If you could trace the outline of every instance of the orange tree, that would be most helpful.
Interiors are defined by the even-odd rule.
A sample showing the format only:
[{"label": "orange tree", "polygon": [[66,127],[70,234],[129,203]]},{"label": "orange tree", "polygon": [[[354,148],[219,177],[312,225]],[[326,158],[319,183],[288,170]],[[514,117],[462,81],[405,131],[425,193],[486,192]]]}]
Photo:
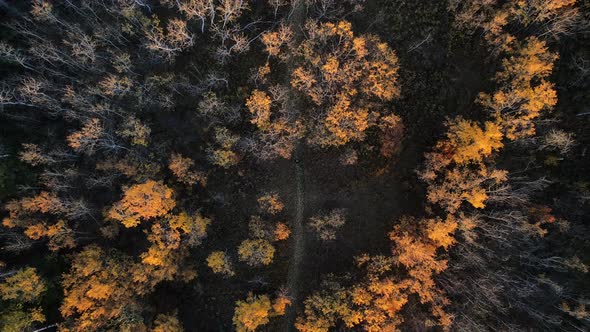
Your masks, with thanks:
[{"label": "orange tree", "polygon": [[[271,70],[270,62],[265,64],[258,72],[258,78],[269,87],[264,90],[254,90],[245,103],[252,116],[252,121],[259,129],[259,144],[268,149],[275,150],[275,154],[289,159],[295,141],[305,136],[310,144],[325,147],[334,147],[365,140],[368,128],[380,124],[386,116],[392,114],[384,108],[384,102],[391,101],[399,96],[400,90],[397,78],[398,60],[394,51],[373,35],[354,36],[351,23],[346,21],[322,23],[310,20],[305,25],[304,30],[305,38],[299,43],[293,40],[293,34],[288,27],[281,26],[278,31],[267,32],[261,37],[273,66],[286,62],[294,64],[288,68],[290,79],[290,91],[286,86],[270,84],[268,76]],[[296,95],[303,104],[294,102]]]}]

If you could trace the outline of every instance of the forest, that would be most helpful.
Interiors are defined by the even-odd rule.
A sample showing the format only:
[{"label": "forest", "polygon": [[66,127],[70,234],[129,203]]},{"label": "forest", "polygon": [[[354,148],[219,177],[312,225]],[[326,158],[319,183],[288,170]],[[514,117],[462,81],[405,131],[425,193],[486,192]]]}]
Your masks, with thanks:
[{"label": "forest", "polygon": [[219,331],[258,332],[429,331],[590,331],[590,0],[0,0],[0,332],[82,331],[165,332]]}]

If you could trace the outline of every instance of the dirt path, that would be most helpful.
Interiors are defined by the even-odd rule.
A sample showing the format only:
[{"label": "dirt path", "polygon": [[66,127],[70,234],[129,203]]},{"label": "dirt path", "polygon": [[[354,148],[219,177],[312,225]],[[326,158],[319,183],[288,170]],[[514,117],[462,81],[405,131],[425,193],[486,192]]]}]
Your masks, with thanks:
[{"label": "dirt path", "polygon": [[304,217],[304,197],[305,193],[304,188],[304,178],[303,163],[301,159],[301,145],[296,149],[293,160],[295,161],[296,202],[295,216],[291,225],[292,229],[292,253],[288,273],[287,285],[288,293],[292,300],[292,304],[287,310],[284,317],[283,327],[282,331],[294,331],[294,325],[296,314],[296,308],[299,301],[299,295],[301,268],[301,263],[305,253],[305,240]]},{"label": "dirt path", "polygon": [[[305,253],[305,231],[303,223],[305,206],[304,205],[304,173],[302,156],[303,142],[296,147],[292,159],[295,163],[296,199],[295,215],[291,224],[292,236],[292,254],[289,265],[287,281],[287,290],[292,301],[292,305],[288,307],[284,316],[282,331],[295,331],[294,323],[296,316],[296,311],[299,301],[301,267],[301,263]],[[306,18],[306,7],[303,0],[299,0],[293,3],[292,11],[287,19],[289,25],[294,33],[293,39],[297,41],[302,38],[301,30]],[[289,65],[289,72],[294,70],[292,61]]]}]

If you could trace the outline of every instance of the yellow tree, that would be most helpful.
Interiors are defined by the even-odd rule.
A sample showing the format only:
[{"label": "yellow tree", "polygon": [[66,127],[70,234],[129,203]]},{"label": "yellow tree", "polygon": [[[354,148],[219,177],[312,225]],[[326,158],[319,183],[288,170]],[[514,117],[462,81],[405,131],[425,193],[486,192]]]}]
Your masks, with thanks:
[{"label": "yellow tree", "polygon": [[244,301],[237,301],[235,311],[233,318],[233,322],[237,332],[248,332],[255,331],[257,327],[267,324],[269,321],[269,316],[272,309],[271,302],[267,295],[255,296],[249,294],[248,298]]},{"label": "yellow tree", "polygon": [[314,293],[305,300],[304,315],[297,318],[296,327],[300,332],[327,332],[341,322],[349,329],[358,329],[371,332],[395,331],[404,320],[399,311],[412,301],[413,295],[417,295],[421,305],[426,305],[438,326],[448,330],[453,318],[443,310],[448,301],[443,291],[435,284],[434,276],[446,269],[447,262],[438,255],[454,243],[454,233],[458,225],[452,217],[445,220],[435,219],[417,220],[413,218],[403,217],[389,235],[392,242],[392,256],[375,256],[363,255],[357,258],[357,267],[363,268],[362,277],[349,287],[344,287],[334,278],[324,281],[319,292]]},{"label": "yellow tree", "polygon": [[557,94],[553,84],[545,80],[552,72],[554,63],[557,59],[557,55],[549,51],[544,41],[531,37],[525,43],[519,44],[516,50],[508,57],[503,60],[503,69],[496,75],[496,81],[500,85],[499,90],[490,95],[481,93],[480,99],[483,105],[490,108],[496,117],[500,118],[507,138],[512,140],[533,135],[535,131],[534,120],[541,115],[542,111],[550,110],[557,104]]},{"label": "yellow tree", "polygon": [[238,248],[239,260],[245,262],[251,266],[265,265],[269,265],[273,260],[275,249],[273,245],[268,241],[264,239],[247,239],[242,242]]},{"label": "yellow tree", "polygon": [[460,118],[457,118],[447,123],[447,139],[438,143],[436,149],[452,155],[451,160],[459,164],[471,162],[480,162],[486,157],[490,156],[492,152],[503,147],[502,140],[503,136],[499,125],[495,123],[486,121],[483,129],[474,122]]},{"label": "yellow tree", "polygon": [[173,190],[166,186],[160,181],[149,180],[141,184],[137,184],[126,188],[122,200],[114,204],[108,212],[108,217],[121,222],[124,226],[129,228],[137,226],[141,221],[166,215],[171,209],[175,207],[176,203],[173,197]]},{"label": "yellow tree", "polygon": [[41,307],[38,306],[47,288],[45,282],[37,273],[36,269],[31,267],[26,267],[11,273],[4,273],[5,279],[0,284],[0,299],[2,299],[2,307],[0,310],[0,329],[3,331],[29,331],[34,324],[45,322],[45,316]]},{"label": "yellow tree", "polygon": [[[304,300],[304,316],[297,317],[295,325],[298,331],[305,332],[328,332],[331,328],[335,326],[339,319],[343,319],[347,317],[355,316],[352,312],[349,301],[349,295],[348,291],[337,283],[326,281],[322,283],[320,291],[313,294]],[[346,325],[349,329],[361,322],[357,319],[350,319]]]},{"label": "yellow tree", "polygon": [[285,208],[277,192],[270,192],[261,196],[257,199],[260,209],[269,214],[274,215],[280,212]]},{"label": "yellow tree", "polygon": [[42,191],[38,195],[31,197],[26,197],[19,200],[13,200],[8,202],[5,207],[9,215],[3,219],[3,225],[10,228],[15,227],[29,227],[38,223],[32,218],[36,214],[60,214],[65,213],[67,209],[63,201],[53,192]]},{"label": "yellow tree", "polygon": [[43,279],[40,278],[35,268],[28,267],[19,270],[14,274],[4,279],[0,284],[0,297],[4,300],[14,300],[20,302],[32,302],[38,300],[46,290],[46,285]]},{"label": "yellow tree", "polygon": [[202,187],[206,186],[207,181],[207,177],[205,173],[194,170],[194,161],[189,158],[186,158],[179,154],[173,153],[170,158],[169,166],[168,166],[171,171],[178,180],[188,185],[193,185],[199,183]]},{"label": "yellow tree", "polygon": [[278,155],[289,160],[297,140],[303,137],[303,126],[300,120],[293,114],[293,110],[288,107],[288,89],[280,85],[274,85],[268,89],[269,93],[255,89],[246,101],[246,105],[252,116],[251,122],[258,127],[258,145],[255,149],[255,153],[262,159],[272,159]]},{"label": "yellow tree", "polygon": [[158,314],[154,323],[154,327],[149,331],[154,332],[183,332],[184,330],[181,324],[176,315],[172,315]]},{"label": "yellow tree", "polygon": [[140,316],[141,308],[136,299],[136,286],[131,279],[130,271],[131,263],[129,259],[115,252],[107,253],[97,246],[91,244],[73,258],[69,272],[63,275],[63,281],[64,299],[60,309],[62,315],[66,320],[64,324],[66,328],[79,331],[89,331],[112,328],[118,329],[122,326],[133,326]]},{"label": "yellow tree", "polygon": [[275,225],[274,234],[274,240],[277,241],[282,241],[288,239],[291,233],[291,231],[285,223],[280,222]]},{"label": "yellow tree", "polygon": [[237,332],[251,332],[256,330],[260,326],[267,324],[270,320],[271,317],[279,316],[284,314],[286,306],[290,305],[290,300],[283,296],[279,295],[276,300],[271,303],[271,301],[268,295],[254,296],[251,292],[245,301],[241,300],[237,301],[233,318],[233,322]]},{"label": "yellow tree", "polygon": [[265,47],[265,51],[267,52],[269,56],[279,57],[282,59],[286,59],[285,54],[288,50],[289,44],[291,43],[293,36],[293,32],[290,27],[285,25],[281,25],[277,31],[268,31],[262,34],[261,40]]},{"label": "yellow tree", "polygon": [[74,232],[70,227],[65,220],[61,219],[52,222],[49,220],[56,219],[52,216],[66,215],[72,210],[67,204],[54,193],[43,191],[37,195],[32,197],[26,197],[19,200],[10,201],[6,206],[9,216],[4,219],[2,224],[6,227],[11,228],[18,227],[24,229],[24,234],[32,240],[39,240],[46,237],[49,241],[48,245],[51,250],[58,250],[62,248],[73,248],[75,244]]},{"label": "yellow tree", "polygon": [[240,156],[234,150],[235,145],[239,142],[240,136],[233,134],[225,127],[216,127],[214,135],[214,140],[217,146],[216,148],[209,148],[209,158],[212,163],[226,169],[237,164],[240,160]]},{"label": "yellow tree", "polygon": [[198,246],[206,236],[207,226],[210,224],[211,220],[199,214],[191,215],[183,212],[178,215],[169,216],[157,222],[153,223],[150,230],[146,231],[148,240],[151,244],[148,249],[140,255],[141,261],[140,263],[135,264],[132,272],[134,281],[143,285],[146,291],[150,290],[160,282],[166,280],[172,280],[177,277],[184,281],[192,280],[195,276],[193,265],[186,261],[189,256],[189,248]]},{"label": "yellow tree", "polygon": [[208,256],[206,260],[209,267],[214,273],[221,274],[226,277],[230,277],[235,275],[232,265],[230,261],[225,252],[221,251],[214,251]]},{"label": "yellow tree", "polygon": [[[262,41],[270,58],[289,63],[290,81],[291,89],[296,90],[306,103],[304,107],[305,111],[298,110],[293,101],[292,93],[286,93],[287,87],[272,85],[265,90],[254,90],[245,104],[253,115],[251,121],[258,126],[261,155],[269,159],[278,156],[289,158],[297,141],[306,136],[311,144],[322,146],[340,146],[353,141],[361,141],[365,139],[367,129],[378,124],[380,117],[391,114],[383,111],[383,103],[399,96],[399,86],[397,80],[398,60],[394,52],[374,35],[354,36],[351,23],[346,21],[322,23],[308,21],[305,26],[305,39],[298,44],[293,43],[293,34],[290,28],[282,26],[275,31],[270,31],[263,34]],[[271,67],[267,61],[259,71],[258,78],[265,82]],[[275,153],[263,153],[270,150]]]},{"label": "yellow tree", "polygon": [[487,189],[506,181],[506,172],[487,166],[493,152],[503,147],[502,138],[502,128],[498,123],[486,121],[483,128],[473,121],[463,119],[459,117],[447,122],[448,127],[446,137],[438,142],[433,152],[426,154],[425,166],[419,174],[421,179],[428,184],[428,192],[427,196],[430,203],[437,204],[450,213],[455,213],[464,201],[469,202],[473,207],[483,208],[488,197]]},{"label": "yellow tree", "polygon": [[264,131],[270,124],[271,110],[271,106],[272,100],[264,91],[254,90],[251,95],[246,101],[246,106],[252,115],[253,116],[250,121]]},{"label": "yellow tree", "polygon": [[309,98],[312,103],[313,115],[321,118],[323,127],[313,128],[312,143],[327,146],[336,146],[364,139],[364,133],[368,127],[375,124],[375,117],[379,117],[379,103],[397,98],[400,92],[397,80],[398,61],[396,55],[388,46],[373,35],[354,36],[351,23],[345,21],[319,24],[310,20],[305,27],[307,38],[294,50],[294,56],[300,63],[291,75],[291,85]]},{"label": "yellow tree", "polygon": [[76,246],[76,242],[74,236],[74,232],[64,220],[58,220],[55,224],[49,225],[42,223],[33,224],[27,227],[24,232],[30,239],[37,240],[46,237],[49,239],[48,246],[50,250],[55,251],[64,248],[72,248]]}]

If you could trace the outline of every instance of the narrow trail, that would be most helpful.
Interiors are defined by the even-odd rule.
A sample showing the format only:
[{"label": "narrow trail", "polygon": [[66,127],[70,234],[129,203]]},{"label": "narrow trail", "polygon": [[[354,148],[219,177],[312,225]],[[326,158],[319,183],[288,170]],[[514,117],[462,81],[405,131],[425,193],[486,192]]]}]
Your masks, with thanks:
[{"label": "narrow trail", "polygon": [[[295,215],[291,225],[292,235],[292,254],[289,266],[287,280],[287,291],[293,303],[288,307],[284,316],[283,325],[281,331],[296,331],[294,326],[296,315],[296,309],[299,303],[301,264],[303,258],[305,254],[305,229],[303,224],[304,220],[304,197],[305,193],[304,188],[304,170],[302,157],[303,143],[300,143],[295,149],[292,160],[295,161],[296,201]],[[306,19],[306,7],[303,0],[297,0],[292,3],[292,9],[287,19],[287,21],[293,32],[295,41],[300,41],[302,37],[302,27]],[[289,72],[294,71],[294,63],[289,61]],[[287,85],[289,85],[289,77],[287,77]]]},{"label": "narrow trail", "polygon": [[299,295],[301,268],[301,263],[305,253],[305,231],[303,223],[304,219],[304,174],[300,150],[302,149],[300,145],[296,150],[294,158],[295,162],[296,199],[295,217],[291,225],[292,229],[292,238],[293,242],[292,254],[289,267],[287,285],[288,293],[292,300],[292,304],[287,310],[284,317],[284,323],[282,331],[294,331],[294,325],[296,314],[296,309],[299,299]]}]

